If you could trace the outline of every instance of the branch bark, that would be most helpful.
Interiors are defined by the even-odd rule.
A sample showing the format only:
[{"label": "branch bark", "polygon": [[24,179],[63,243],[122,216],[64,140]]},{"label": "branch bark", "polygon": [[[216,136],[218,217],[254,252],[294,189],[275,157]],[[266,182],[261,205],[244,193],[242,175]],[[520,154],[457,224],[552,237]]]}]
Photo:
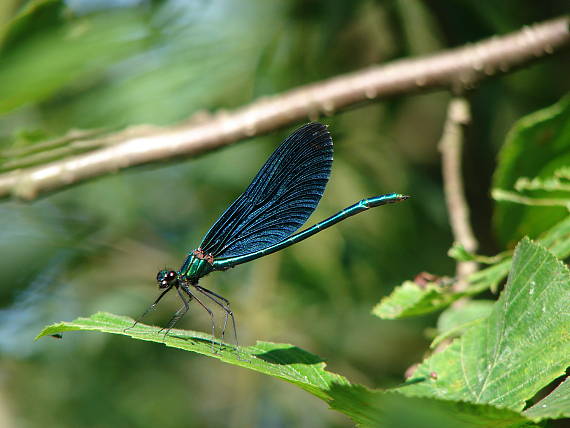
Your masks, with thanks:
[{"label": "branch bark", "polygon": [[[38,166],[17,169],[0,175],[0,198],[14,197],[26,200],[31,200],[46,192],[58,190],[83,181],[134,166],[164,160],[195,156],[253,136],[263,134],[306,118],[315,119],[322,115],[329,115],[348,107],[386,97],[440,88],[459,90],[471,89],[479,82],[493,76],[504,74],[544,56],[552,55],[570,44],[569,18],[564,17],[534,25],[504,36],[491,38],[474,44],[422,58],[401,60],[344,75],[259,100],[231,112],[221,112],[171,128],[147,129],[142,132],[127,130],[109,137],[103,147]],[[88,140],[82,140],[86,147],[94,144]]]},{"label": "branch bark", "polygon": [[[447,117],[439,147],[442,154],[442,171],[447,209],[453,234],[455,241],[468,251],[473,252],[477,251],[478,244],[470,224],[469,208],[465,197],[462,173],[462,152],[464,141],[464,128],[471,122],[470,107],[468,101],[462,97],[454,97],[450,102],[447,113]],[[478,268],[477,262],[461,261],[457,263],[456,273],[457,280],[454,286],[455,290],[459,292],[467,288],[467,276],[475,272]]]}]

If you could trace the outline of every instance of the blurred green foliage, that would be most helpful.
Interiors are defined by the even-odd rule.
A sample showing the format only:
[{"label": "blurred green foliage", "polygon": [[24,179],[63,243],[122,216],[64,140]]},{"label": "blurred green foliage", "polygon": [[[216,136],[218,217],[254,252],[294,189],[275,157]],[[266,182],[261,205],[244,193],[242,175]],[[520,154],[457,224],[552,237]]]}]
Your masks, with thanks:
[{"label": "blurred green foliage", "polygon": [[[85,184],[29,204],[13,202],[0,205],[0,307],[0,425],[29,427],[156,426],[199,426],[322,427],[350,426],[351,421],[295,387],[196,355],[112,336],[66,334],[63,340],[31,341],[43,325],[103,310],[137,317],[156,295],[154,276],[165,265],[176,267],[218,216],[244,188],[288,129],[187,162],[135,169]],[[313,81],[401,57],[427,53],[499,34],[567,12],[559,1],[525,2],[364,1],[209,1],[36,1],[4,0],[0,12],[0,161],[12,160],[4,154],[78,128],[115,128],[140,124],[170,125],[203,110],[227,109]],[[228,297],[236,314],[242,343],[251,344],[258,339],[295,344],[327,359],[329,369],[365,386],[384,387],[400,383],[405,369],[421,360],[428,343],[423,331],[435,318],[384,321],[370,315],[371,308],[396,285],[422,271],[453,275],[454,261],[444,256],[452,243],[443,200],[437,145],[449,96],[442,92],[392,99],[327,118],[335,143],[335,165],[325,196],[309,224],[365,196],[395,191],[414,195],[407,203],[369,212],[287,250],[204,280],[206,286]],[[568,90],[567,67],[559,56],[483,84],[471,96],[474,125],[469,131],[465,161],[467,190],[476,233],[485,254],[500,251],[513,234],[496,241],[491,224],[492,203],[489,196],[496,156],[515,120],[554,103]],[[194,307],[180,326],[208,332],[209,319]],[[174,298],[162,304],[150,321],[164,325],[178,305]]]},{"label": "blurred green foliage", "polygon": [[[537,180],[546,179],[562,168],[570,166],[570,95],[554,105],[539,111],[519,121],[510,133],[499,155],[499,168],[495,171],[493,187],[502,190],[513,190],[521,177],[529,177]],[[568,215],[568,209],[562,202],[559,207],[528,206],[500,200],[495,211],[495,222],[497,234],[503,242],[512,244],[526,235],[534,237]],[[520,189],[524,195],[530,195],[534,198],[563,198],[570,207],[568,192],[561,189],[544,189],[539,187],[532,189]]]}]

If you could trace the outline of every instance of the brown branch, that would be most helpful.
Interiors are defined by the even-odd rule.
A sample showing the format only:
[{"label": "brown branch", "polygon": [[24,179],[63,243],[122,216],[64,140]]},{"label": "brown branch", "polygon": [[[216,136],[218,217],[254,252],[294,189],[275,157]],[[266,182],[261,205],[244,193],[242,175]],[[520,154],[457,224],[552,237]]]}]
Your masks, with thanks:
[{"label": "brown branch", "polygon": [[45,192],[57,190],[83,181],[134,166],[166,159],[179,159],[183,156],[195,156],[255,135],[259,135],[307,118],[316,118],[322,114],[328,115],[350,106],[384,97],[438,88],[472,88],[480,81],[495,75],[503,74],[543,56],[552,54],[570,44],[569,20],[565,17],[531,26],[510,34],[423,58],[402,60],[333,78],[260,100],[232,112],[221,112],[196,122],[134,135],[127,133],[115,134],[119,142],[85,153],[38,166],[19,169],[0,175],[0,199],[11,196],[30,200]]},{"label": "brown branch", "polygon": [[[451,101],[448,108],[447,117],[439,147],[442,154],[442,171],[447,208],[451,226],[455,241],[468,251],[473,252],[477,251],[478,244],[470,225],[469,211],[464,192],[462,173],[462,149],[464,141],[464,128],[471,122],[470,108],[466,99],[461,97],[454,97]],[[477,270],[477,262],[461,261],[457,263],[456,273],[458,280],[454,287],[457,291],[461,291],[467,286],[466,277]]]}]

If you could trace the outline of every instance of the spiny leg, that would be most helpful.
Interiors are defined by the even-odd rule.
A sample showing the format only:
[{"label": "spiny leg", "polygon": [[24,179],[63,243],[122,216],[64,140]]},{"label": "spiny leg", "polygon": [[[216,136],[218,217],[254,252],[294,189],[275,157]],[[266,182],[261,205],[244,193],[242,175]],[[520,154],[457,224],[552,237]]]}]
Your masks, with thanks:
[{"label": "spiny leg", "polygon": [[[229,301],[223,297],[211,291],[200,286],[195,285],[195,288],[223,309],[225,313],[224,323],[221,336],[222,340],[224,339],[228,318],[228,314],[233,318],[233,313],[229,307]],[[235,326],[235,320],[234,323]]]},{"label": "spiny leg", "polygon": [[187,295],[194,299],[207,311],[210,316],[212,325],[212,352],[214,352],[215,327],[215,321],[214,314],[196,295],[192,294],[192,293],[186,284],[182,285],[181,286],[181,287]]},{"label": "spiny leg", "polygon": [[176,312],[168,323],[167,326],[162,328],[159,333],[166,329],[166,331],[164,335],[165,337],[178,321],[186,314],[189,309],[189,303],[193,298],[192,294],[187,301],[179,288],[176,288],[177,292],[183,303],[183,306],[178,310]]},{"label": "spiny leg", "polygon": [[171,287],[169,287],[160,294],[153,304],[148,307],[140,317],[136,320],[135,321],[132,326],[125,329],[124,331],[126,331],[133,328],[147,315],[154,310],[159,302],[164,296],[169,291],[170,291]]},{"label": "spiny leg", "polygon": [[195,288],[207,297],[217,304],[223,309],[225,313],[224,326],[222,332],[222,340],[223,340],[227,324],[228,316],[231,317],[235,340],[236,340],[236,348],[239,348],[235,318],[233,312],[229,306],[230,302],[225,298],[212,291],[200,286],[196,285]]}]

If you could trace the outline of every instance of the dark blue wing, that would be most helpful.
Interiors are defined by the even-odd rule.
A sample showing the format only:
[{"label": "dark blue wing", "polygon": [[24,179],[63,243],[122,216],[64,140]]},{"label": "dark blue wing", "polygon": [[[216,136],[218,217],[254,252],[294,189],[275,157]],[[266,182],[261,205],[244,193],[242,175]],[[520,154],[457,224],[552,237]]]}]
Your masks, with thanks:
[{"label": "dark blue wing", "polygon": [[207,254],[212,254],[216,259],[239,256],[263,249],[284,240],[302,226],[315,209],[325,189],[331,170],[333,151],[332,139],[325,126],[319,123],[310,123],[295,131],[279,146],[266,162],[243,194],[232,203],[205,235],[200,247]]}]

